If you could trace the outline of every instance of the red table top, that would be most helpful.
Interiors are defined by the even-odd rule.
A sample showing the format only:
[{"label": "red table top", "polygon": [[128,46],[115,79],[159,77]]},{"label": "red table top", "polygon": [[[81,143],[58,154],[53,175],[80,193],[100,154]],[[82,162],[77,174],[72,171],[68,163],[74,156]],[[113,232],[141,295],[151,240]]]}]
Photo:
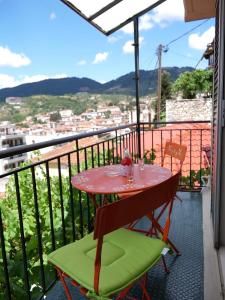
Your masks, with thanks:
[{"label": "red table top", "polygon": [[78,189],[86,192],[92,194],[109,194],[126,193],[133,192],[145,189],[160,183],[172,176],[171,170],[155,165],[145,165],[144,170],[140,170],[139,165],[134,165],[134,179],[132,183],[128,183],[127,178],[121,175],[122,174],[121,165],[109,165],[106,166],[90,169],[82,172],[73,177],[71,181],[73,186]]}]

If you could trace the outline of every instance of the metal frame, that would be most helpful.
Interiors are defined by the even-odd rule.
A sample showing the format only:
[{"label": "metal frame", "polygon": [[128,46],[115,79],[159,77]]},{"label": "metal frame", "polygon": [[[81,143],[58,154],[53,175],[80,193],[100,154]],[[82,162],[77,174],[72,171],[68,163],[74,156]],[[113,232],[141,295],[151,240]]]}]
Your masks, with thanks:
[{"label": "metal frame", "polygon": [[215,132],[215,140],[213,141],[215,150],[213,157],[213,183],[212,194],[211,196],[213,200],[213,214],[214,236],[214,246],[217,248],[225,244],[224,231],[225,233],[225,224],[223,220],[223,217],[225,209],[225,204],[222,198],[225,192],[223,183],[225,179],[224,167],[224,157],[225,141],[224,122],[225,118],[224,114],[225,104],[225,84],[224,80],[225,76],[224,72],[225,49],[224,45],[225,33],[225,28],[224,24],[225,16],[225,6],[223,0],[217,0],[217,13],[218,35],[218,82],[214,83],[217,84],[217,103],[216,120],[217,122]]},{"label": "metal frame", "polygon": [[137,132],[138,134],[137,139],[137,143],[138,157],[141,157],[141,152],[140,129],[140,114],[139,91],[139,35],[138,22],[138,18],[167,0],[159,0],[150,6],[136,14],[130,18],[126,20],[114,28],[108,31],[106,31],[95,23],[94,20],[98,17],[112,8],[124,0],[115,0],[110,3],[98,11],[88,18],[77,8],[72,4],[66,0],[60,0],[69,7],[88,22],[101,32],[107,36],[118,30],[132,21],[133,21],[134,25],[134,37],[135,57],[135,76],[136,98],[136,102],[137,124]]},{"label": "metal frame", "polygon": [[136,14],[130,18],[126,20],[114,28],[108,31],[106,31],[96,24],[93,20],[119,3],[123,1],[124,0],[115,0],[110,3],[101,9],[90,17],[89,18],[85,15],[77,8],[69,2],[66,0],[59,0],[62,2],[70,8],[84,19],[101,32],[107,36],[113,33],[137,18],[143,15],[149,11],[153,9],[159,5],[166,1],[167,0],[158,0],[157,2],[143,10]]},{"label": "metal frame", "polygon": [[[49,237],[50,247],[53,252],[57,248],[56,239],[57,233],[54,222],[52,196],[54,192],[51,183],[51,176],[49,168],[52,161],[56,161],[56,167],[58,170],[58,179],[57,184],[59,188],[58,196],[60,209],[61,235],[63,244],[68,243],[68,230],[67,223],[72,227],[71,236],[69,239],[75,241],[79,236],[83,236],[85,226],[90,233],[92,228],[91,209],[93,209],[93,205],[87,196],[83,194],[75,192],[71,184],[71,177],[77,172],[82,171],[82,163],[84,170],[88,168],[87,160],[90,164],[91,168],[96,166],[110,164],[110,162],[116,163],[120,163],[122,149],[126,147],[133,154],[137,153],[137,124],[132,124],[103,130],[86,134],[82,134],[28,146],[18,146],[8,151],[8,157],[13,153],[22,153],[47,147],[53,145],[59,145],[74,140],[76,143],[76,148],[62,154],[46,159],[34,162],[30,164],[10,171],[4,174],[0,174],[0,179],[9,176],[13,176],[15,188],[15,197],[17,204],[18,223],[20,235],[20,243],[24,274],[24,288],[27,298],[31,299],[30,283],[31,281],[28,272],[27,240],[25,239],[24,228],[24,217],[21,190],[21,181],[20,176],[21,172],[27,170],[30,174],[32,181],[32,187],[34,215],[37,231],[37,236],[38,246],[37,251],[40,263],[40,276],[43,289],[42,296],[49,290],[53,283],[48,286],[42,257],[43,253],[42,239],[41,232],[39,200],[40,195],[37,188],[37,177],[34,172],[41,166],[46,172],[46,204],[49,208]],[[161,132],[161,154],[166,138],[169,132],[172,141],[175,135],[180,134],[180,143],[182,143],[183,133],[187,131],[186,127],[182,129],[182,124],[188,123],[210,123],[207,121],[198,121],[190,122],[175,122],[155,124],[153,123],[141,123],[141,148],[145,150],[146,141],[145,132],[150,130],[151,144],[154,149],[154,130],[153,125],[157,126],[156,130]],[[0,244],[3,261],[3,269],[5,280],[5,290],[10,300],[13,297],[12,292],[12,279],[9,274],[8,265],[8,255],[5,248],[4,237],[7,231],[4,223],[6,219],[0,208]],[[114,132],[114,136],[81,148],[78,141],[83,138],[97,135],[109,132]],[[61,169],[62,167],[62,158],[65,158],[68,168],[69,198],[64,200]],[[165,125],[168,124],[181,124],[177,129],[161,128],[157,125]],[[63,201],[68,201],[68,209],[69,213],[67,219]],[[201,138],[204,138],[203,132],[211,129],[193,129],[194,131],[198,130]],[[120,133],[120,129],[131,128],[130,132]],[[6,151],[2,151],[0,157],[7,157]],[[202,164],[201,157],[199,157],[199,168]],[[75,225],[75,220],[79,220],[79,225]],[[192,170],[191,159],[189,169]],[[76,157],[73,163],[72,157]],[[110,154],[112,148],[115,150]],[[199,148],[202,144],[200,140]],[[135,161],[136,156],[132,156]],[[192,143],[191,147],[195,145]],[[86,208],[84,211],[84,204]]]},{"label": "metal frame", "polygon": [[139,91],[139,81],[140,77],[139,72],[139,29],[138,18],[135,18],[134,21],[134,38],[135,56],[135,82],[136,100],[136,106],[137,124],[137,133],[138,133],[137,137],[138,139],[137,144],[138,152],[138,156],[141,157],[141,149],[140,130],[140,110]]}]

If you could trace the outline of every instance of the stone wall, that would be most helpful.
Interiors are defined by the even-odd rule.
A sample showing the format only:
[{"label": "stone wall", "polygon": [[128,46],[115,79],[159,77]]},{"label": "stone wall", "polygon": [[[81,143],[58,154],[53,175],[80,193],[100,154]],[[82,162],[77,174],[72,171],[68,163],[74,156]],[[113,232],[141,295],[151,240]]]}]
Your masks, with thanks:
[{"label": "stone wall", "polygon": [[166,120],[167,122],[174,121],[185,121],[190,120],[194,121],[201,120],[211,120],[212,114],[212,100],[211,98],[203,99],[205,98],[201,98],[199,99],[188,99],[170,100],[166,100]]}]

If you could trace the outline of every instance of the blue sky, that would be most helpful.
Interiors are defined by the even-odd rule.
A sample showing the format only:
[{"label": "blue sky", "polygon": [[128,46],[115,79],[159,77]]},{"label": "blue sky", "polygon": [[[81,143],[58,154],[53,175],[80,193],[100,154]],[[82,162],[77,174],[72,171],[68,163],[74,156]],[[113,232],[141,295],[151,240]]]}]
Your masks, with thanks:
[{"label": "blue sky", "polygon": [[[15,86],[22,83],[36,81],[48,78],[68,77],[88,77],[101,82],[109,81],[134,70],[134,58],[130,44],[133,38],[131,26],[117,32],[110,37],[105,36],[77,15],[59,0],[0,0],[0,88]],[[153,69],[156,64],[156,48],[161,43],[165,45],[185,32],[203,22],[199,21],[184,23],[182,0],[168,0],[166,3],[144,16],[140,23],[140,68],[146,70]],[[162,66],[195,66],[202,54],[206,44],[212,40],[214,29],[214,20],[211,19],[203,25],[170,46],[169,51],[163,55]],[[206,60],[200,63],[199,68],[206,68]]]}]

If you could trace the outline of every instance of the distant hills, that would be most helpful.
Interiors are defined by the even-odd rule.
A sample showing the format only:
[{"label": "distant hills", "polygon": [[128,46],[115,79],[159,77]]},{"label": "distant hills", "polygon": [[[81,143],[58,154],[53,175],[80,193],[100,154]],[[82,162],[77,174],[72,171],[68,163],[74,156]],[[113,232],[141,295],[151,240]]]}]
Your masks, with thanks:
[{"label": "distant hills", "polygon": [[[116,79],[103,84],[91,79],[87,78],[79,78],[75,77],[56,79],[49,79],[37,82],[24,84],[17,86],[18,87],[0,89],[0,101],[4,101],[6,97],[25,97],[35,95],[57,95],[72,94],[80,92],[98,93],[113,94],[123,94],[134,95],[135,91],[134,72],[131,72]],[[156,91],[157,81],[157,70],[149,70],[151,71],[140,70],[140,95],[142,96]],[[186,71],[193,71],[193,68],[189,67],[168,67],[163,69],[170,73],[172,82],[178,78],[180,74]]]}]

